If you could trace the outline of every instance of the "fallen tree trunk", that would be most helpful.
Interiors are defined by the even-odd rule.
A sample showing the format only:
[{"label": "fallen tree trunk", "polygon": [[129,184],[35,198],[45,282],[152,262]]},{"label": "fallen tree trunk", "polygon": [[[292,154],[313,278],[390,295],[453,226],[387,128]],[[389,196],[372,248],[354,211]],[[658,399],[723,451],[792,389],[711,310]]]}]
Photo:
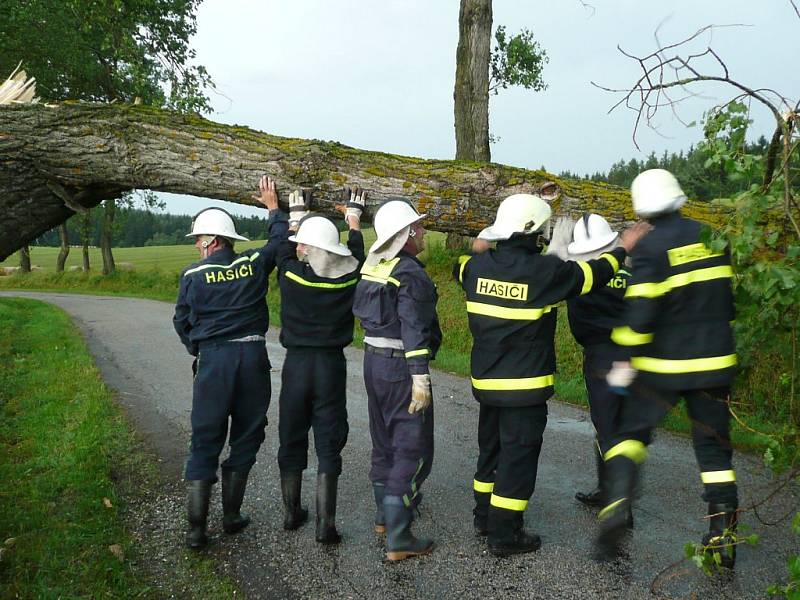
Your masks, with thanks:
[{"label": "fallen tree trunk", "polygon": [[[0,228],[0,260],[73,215],[132,189],[147,189],[205,197],[252,205],[258,177],[264,173],[274,177],[283,190],[296,187],[314,187],[317,209],[331,214],[342,185],[360,185],[370,191],[368,209],[391,197],[406,197],[429,215],[426,225],[433,230],[474,235],[491,221],[498,203],[510,193],[538,191],[543,185],[556,213],[577,215],[585,211],[597,211],[616,223],[633,219],[627,190],[583,180],[561,180],[544,172],[499,165],[447,160],[427,160],[349,148],[339,143],[278,137],[244,127],[219,124],[194,115],[182,115],[146,106],[67,103],[55,106],[25,105],[0,107]],[[685,212],[706,222],[717,220],[720,211],[706,204],[691,204]]]}]

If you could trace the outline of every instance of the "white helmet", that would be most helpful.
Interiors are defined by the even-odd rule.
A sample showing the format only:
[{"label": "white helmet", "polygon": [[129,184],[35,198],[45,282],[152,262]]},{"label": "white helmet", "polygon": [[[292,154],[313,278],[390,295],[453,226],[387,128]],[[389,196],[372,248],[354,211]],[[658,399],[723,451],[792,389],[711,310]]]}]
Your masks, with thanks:
[{"label": "white helmet", "polygon": [[245,237],[237,234],[235,228],[233,220],[229,213],[222,209],[213,207],[204,209],[195,215],[192,222],[192,231],[184,237],[190,237],[202,235],[218,236],[232,240],[250,241]]},{"label": "white helmet", "polygon": [[340,243],[340,235],[338,230],[334,223],[324,216],[316,215],[310,215],[301,220],[298,230],[295,235],[291,236],[289,240],[295,242],[315,247],[340,256],[350,256],[352,253],[346,246]]},{"label": "white helmet", "polygon": [[515,233],[521,233],[526,234],[544,230],[551,215],[551,208],[543,199],[536,195],[530,194],[514,194],[504,199],[499,205],[495,220],[493,225],[482,230],[477,237],[488,241],[507,240]]},{"label": "white helmet", "polygon": [[568,245],[567,250],[571,255],[577,255],[589,253],[600,249],[612,243],[619,235],[612,230],[608,222],[601,216],[597,214],[584,214],[583,217],[576,222],[573,231],[573,241]]},{"label": "white helmet", "polygon": [[380,206],[374,217],[373,223],[377,238],[368,252],[373,253],[377,251],[396,235],[407,227],[425,218],[427,214],[419,214],[413,206],[404,200],[389,200]]},{"label": "white helmet", "polygon": [[646,218],[660,214],[677,211],[685,203],[687,199],[676,178],[668,171],[661,169],[650,169],[639,174],[633,181],[631,185],[632,202],[634,211],[638,216]]}]

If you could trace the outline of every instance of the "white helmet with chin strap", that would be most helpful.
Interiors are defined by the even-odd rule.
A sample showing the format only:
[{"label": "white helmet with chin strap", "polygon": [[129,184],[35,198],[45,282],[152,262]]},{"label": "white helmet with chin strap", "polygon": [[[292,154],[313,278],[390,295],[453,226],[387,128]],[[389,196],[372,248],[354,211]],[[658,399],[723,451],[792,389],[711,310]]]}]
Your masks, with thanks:
[{"label": "white helmet with chin strap", "polygon": [[194,237],[202,235],[217,236],[232,240],[250,241],[245,237],[237,234],[233,219],[229,213],[223,209],[214,207],[210,207],[198,212],[194,217],[192,223],[192,231],[184,237]]},{"label": "white helmet with chin strap", "polygon": [[340,234],[334,223],[324,216],[310,214],[301,220],[296,234],[290,237],[288,240],[301,244],[318,248],[340,256],[351,256],[352,252],[344,245],[340,243]]},{"label": "white helmet with chin strap", "polygon": [[515,234],[529,234],[537,232],[544,232],[546,228],[551,215],[551,208],[541,197],[531,194],[514,194],[504,199],[499,205],[493,225],[482,230],[477,237],[488,241],[508,240]]},{"label": "white helmet with chin strap", "polygon": [[395,236],[413,224],[425,218],[427,214],[419,214],[415,208],[407,201],[400,199],[388,201],[381,205],[375,214],[373,222],[377,238],[370,248],[369,253],[372,254],[380,251],[387,242],[392,241]]},{"label": "white helmet with chin strap", "polygon": [[608,222],[600,215],[587,213],[575,223],[573,231],[573,241],[568,245],[567,250],[570,255],[580,255],[596,251],[609,245],[617,239],[618,234],[612,230]]},{"label": "white helmet with chin strap", "polygon": [[631,185],[632,202],[634,211],[639,217],[647,218],[676,211],[688,200],[676,178],[670,172],[663,169],[650,169],[639,174],[633,181]]}]

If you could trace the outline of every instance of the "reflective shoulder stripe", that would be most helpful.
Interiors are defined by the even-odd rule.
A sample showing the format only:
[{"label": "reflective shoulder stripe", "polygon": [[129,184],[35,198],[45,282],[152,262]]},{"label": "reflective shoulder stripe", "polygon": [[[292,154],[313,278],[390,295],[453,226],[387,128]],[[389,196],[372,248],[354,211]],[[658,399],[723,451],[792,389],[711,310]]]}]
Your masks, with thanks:
[{"label": "reflective shoulder stripe", "polygon": [[463,255],[458,257],[458,262],[460,266],[459,269],[459,275],[458,279],[460,283],[463,283],[463,277],[464,269],[467,263],[473,256]]},{"label": "reflective shoulder stripe", "polygon": [[494,488],[494,482],[482,482],[475,479],[473,481],[473,487],[474,491],[481,493],[491,493]]},{"label": "reflective shoulder stripe", "polygon": [[631,285],[628,286],[625,294],[625,298],[655,298],[666,294],[669,290],[665,283],[651,283],[643,283]]},{"label": "reflective shoulder stripe", "polygon": [[498,496],[492,493],[490,504],[496,507],[519,512],[525,511],[528,505],[529,500],[523,500]]},{"label": "reflective shoulder stripe", "polygon": [[617,327],[612,330],[611,339],[616,343],[623,346],[635,346],[650,343],[653,339],[653,333],[640,333],[627,326],[622,327]]},{"label": "reflective shoulder stripe", "polygon": [[422,349],[410,351],[405,353],[405,358],[411,358],[417,356],[428,355],[430,354],[430,350],[426,348],[427,349]]},{"label": "reflective shoulder stripe", "polygon": [[[221,270],[229,269],[238,264],[245,262],[252,262],[254,259],[252,254],[248,256],[243,256],[235,260],[231,263],[227,265],[213,264],[208,264],[202,265],[192,269],[187,270],[183,275],[186,276],[193,273],[212,268],[217,269],[223,269]],[[257,256],[258,252],[254,255]]]},{"label": "reflective shoulder stripe", "polygon": [[593,283],[593,275],[591,267],[585,262],[581,261],[577,261],[576,265],[577,264],[581,269],[583,273],[584,277],[583,285],[581,290],[580,295],[584,295],[591,291]]},{"label": "reflective shoulder stripe", "polygon": [[723,253],[712,253],[710,248],[701,242],[688,245],[669,249],[667,252],[669,262],[671,266],[677,266],[699,260],[723,256]]},{"label": "reflective shoulder stripe", "polygon": [[285,276],[301,285],[310,287],[326,289],[340,289],[352,286],[358,283],[358,279],[356,278],[345,282],[339,283],[313,282],[309,281],[290,271],[286,271]]},{"label": "reflective shoulder stripe", "polygon": [[666,359],[647,357],[632,357],[631,362],[631,366],[636,369],[648,372],[664,374],[681,374],[719,370],[731,367],[737,365],[737,356],[734,354],[724,356],[692,359]]},{"label": "reflective shoulder stripe", "polygon": [[671,276],[663,282],[657,283],[644,283],[628,286],[625,296],[627,298],[634,298],[638,297],[653,298],[664,295],[676,288],[700,282],[723,278],[729,278],[733,276],[733,271],[731,265],[722,265],[724,266],[711,267],[695,270]]},{"label": "reflective shoulder stripe", "polygon": [[389,261],[381,260],[377,265],[370,265],[364,264],[361,270],[362,278],[369,281],[384,284],[391,283],[399,288],[400,284],[398,279],[391,277],[391,273],[400,260],[400,258],[395,258]]},{"label": "reflective shoulder stripe", "polygon": [[254,262],[260,255],[260,253],[258,252],[254,252],[253,254],[249,255],[249,258],[250,262]]},{"label": "reflective shoulder stripe", "polygon": [[629,439],[621,442],[612,447],[603,455],[604,461],[608,461],[617,456],[624,456],[637,464],[641,464],[647,457],[647,448],[643,442]]},{"label": "reflective shoulder stripe", "polygon": [[538,320],[545,314],[550,312],[554,308],[552,304],[541,308],[510,308],[470,301],[466,301],[466,308],[468,313],[476,314],[498,318],[512,320]]},{"label": "reflective shoulder stripe", "polygon": [[600,258],[606,259],[611,265],[613,269],[615,274],[619,271],[619,263],[616,257],[609,253],[605,253],[600,255],[599,259]]},{"label": "reflective shoulder stripe", "polygon": [[737,481],[736,480],[735,470],[725,470],[721,471],[713,471],[701,472],[701,479],[703,484],[710,484],[729,483]]},{"label": "reflective shoulder stripe", "polygon": [[529,378],[486,379],[471,378],[472,386],[476,389],[490,391],[509,391],[539,389],[549,387],[554,385],[554,374]]}]

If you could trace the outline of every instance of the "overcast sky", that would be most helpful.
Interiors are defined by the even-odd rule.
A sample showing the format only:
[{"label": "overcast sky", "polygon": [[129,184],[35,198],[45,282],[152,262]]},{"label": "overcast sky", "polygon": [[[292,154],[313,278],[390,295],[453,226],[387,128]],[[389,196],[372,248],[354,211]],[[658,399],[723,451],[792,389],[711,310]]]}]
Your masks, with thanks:
[{"label": "overcast sky", "polygon": [[[240,124],[277,135],[338,141],[359,148],[430,158],[454,157],[453,95],[459,0],[205,0],[198,10],[198,32],[193,41],[199,63],[205,65],[220,91],[211,95],[215,112],[208,117],[219,122]],[[631,138],[635,114],[623,108],[607,114],[617,97],[591,86],[591,80],[609,87],[629,86],[638,76],[636,64],[619,53],[617,45],[636,55],[648,54],[656,49],[655,30],[662,23],[659,36],[664,45],[681,41],[706,25],[742,24],[746,26],[721,28],[700,37],[691,48],[701,51],[710,45],[726,61],[732,77],[753,88],[773,88],[791,98],[800,92],[800,70],[797,66],[800,20],[788,0],[586,0],[595,10],[584,8],[579,0],[493,0],[494,25],[505,25],[510,33],[528,27],[550,56],[543,75],[549,89],[538,93],[511,88],[490,99],[490,130],[500,140],[492,146],[492,161],[523,167],[583,173],[607,170],[616,160],[686,149],[701,138],[700,128],[686,129],[665,110],[659,119],[660,135],[643,127],[637,137],[641,150],[636,149]],[[704,97],[686,104],[681,113],[687,122],[700,118],[704,110],[732,96],[730,89],[709,85],[701,89]],[[197,200],[164,194],[168,212],[193,213],[200,207]],[[770,116],[760,108],[754,109],[757,133],[771,134]],[[222,204],[237,214],[258,214],[246,206]]]}]

